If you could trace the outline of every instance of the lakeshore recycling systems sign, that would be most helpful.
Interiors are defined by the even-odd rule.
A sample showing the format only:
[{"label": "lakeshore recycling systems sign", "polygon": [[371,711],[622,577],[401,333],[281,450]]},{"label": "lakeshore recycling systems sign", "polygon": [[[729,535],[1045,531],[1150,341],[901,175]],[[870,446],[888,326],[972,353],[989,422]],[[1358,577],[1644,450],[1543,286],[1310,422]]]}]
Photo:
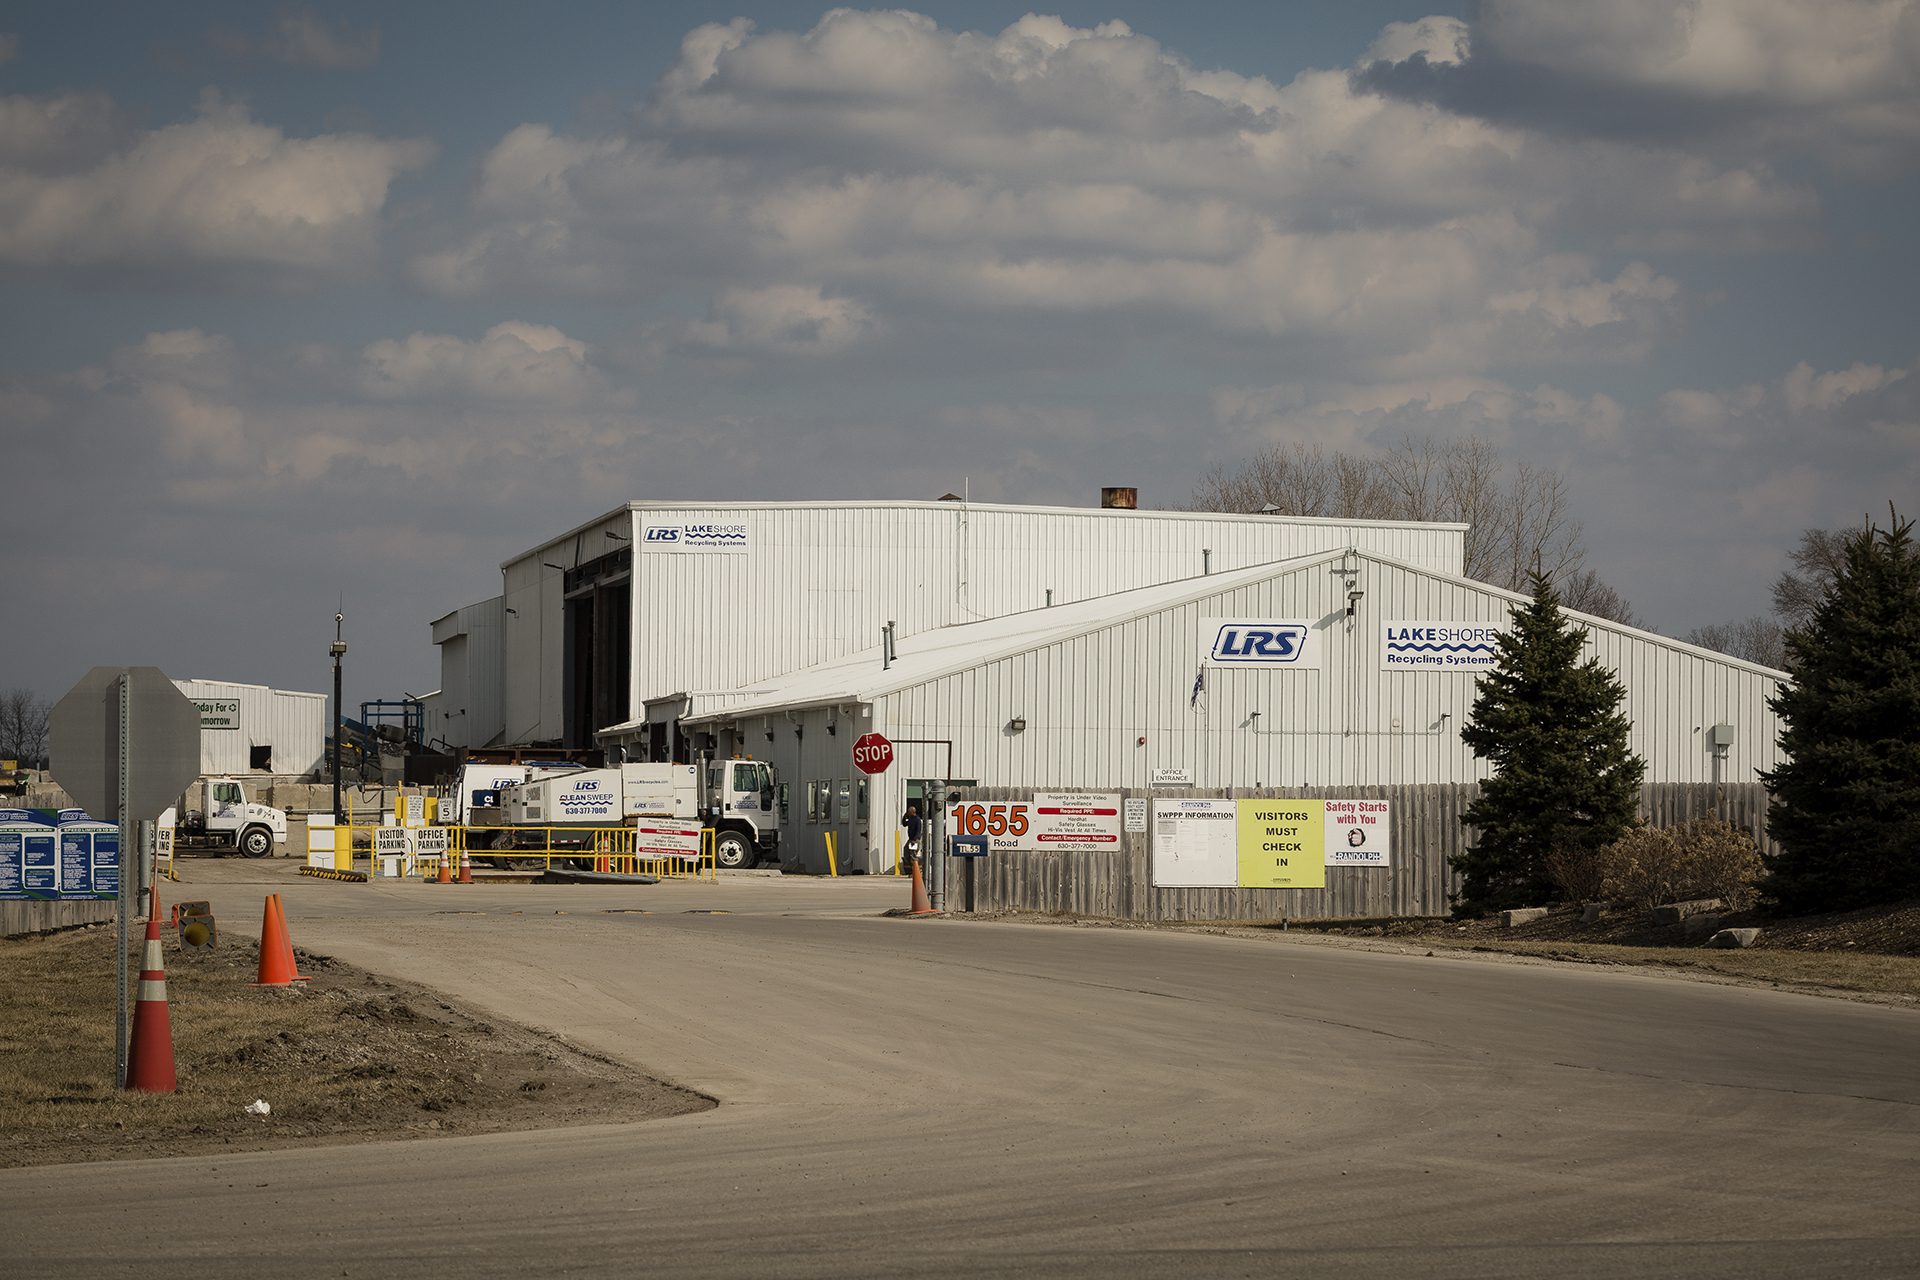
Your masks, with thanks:
[{"label": "lakeshore recycling systems sign", "polygon": [[1505,626],[1497,623],[1424,620],[1393,620],[1383,623],[1380,662],[1382,670],[1424,670],[1470,672],[1491,670],[1496,665],[1499,641]]}]

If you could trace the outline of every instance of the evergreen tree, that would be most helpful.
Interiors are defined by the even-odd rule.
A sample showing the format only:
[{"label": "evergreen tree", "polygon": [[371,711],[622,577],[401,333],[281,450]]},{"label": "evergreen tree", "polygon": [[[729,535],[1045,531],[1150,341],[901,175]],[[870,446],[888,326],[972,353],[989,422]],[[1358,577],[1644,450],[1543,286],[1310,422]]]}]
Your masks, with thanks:
[{"label": "evergreen tree", "polygon": [[1628,750],[1629,722],[1621,711],[1625,688],[1596,658],[1580,661],[1587,630],[1566,619],[1549,578],[1534,574],[1532,603],[1514,612],[1509,630],[1500,638],[1496,666],[1478,681],[1476,702],[1460,737],[1478,758],[1492,761],[1493,771],[1462,820],[1478,830],[1478,840],[1452,863],[1465,877],[1457,910],[1464,914],[1543,902],[1555,895],[1546,857],[1554,849],[1595,852],[1628,831],[1637,816],[1644,762]]},{"label": "evergreen tree", "polygon": [[1770,858],[1762,889],[1787,913],[1842,909],[1920,896],[1920,551],[1912,538],[1913,524],[1892,511],[1889,530],[1868,527],[1847,536],[1839,570],[1805,622],[1786,633],[1786,668],[1792,678],[1770,703],[1784,724],[1779,741],[1787,762],[1762,777],[1770,791],[1769,828],[1779,851]]}]

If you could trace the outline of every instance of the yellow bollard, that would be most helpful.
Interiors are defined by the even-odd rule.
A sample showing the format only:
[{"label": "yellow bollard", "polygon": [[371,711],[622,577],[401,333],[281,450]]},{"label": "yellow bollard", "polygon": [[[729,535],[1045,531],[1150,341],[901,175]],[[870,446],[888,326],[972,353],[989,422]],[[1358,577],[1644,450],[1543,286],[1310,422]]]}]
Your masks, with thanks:
[{"label": "yellow bollard", "polygon": [[902,834],[897,829],[894,833],[894,848],[895,856],[893,873],[896,877],[902,874],[901,868],[902,864]]},{"label": "yellow bollard", "polygon": [[830,876],[837,878],[836,833],[829,831],[823,833],[829,862]]}]

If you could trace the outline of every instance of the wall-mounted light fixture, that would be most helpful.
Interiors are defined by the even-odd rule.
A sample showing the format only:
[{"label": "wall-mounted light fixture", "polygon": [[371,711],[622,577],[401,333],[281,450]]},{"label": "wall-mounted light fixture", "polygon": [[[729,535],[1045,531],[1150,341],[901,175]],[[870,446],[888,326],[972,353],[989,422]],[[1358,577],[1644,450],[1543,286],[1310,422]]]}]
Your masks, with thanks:
[{"label": "wall-mounted light fixture", "polygon": [[563,567],[551,562],[542,562],[543,567],[564,573],[567,570]]},{"label": "wall-mounted light fixture", "polygon": [[1357,605],[1364,595],[1364,590],[1358,587],[1352,587],[1347,591],[1345,615],[1350,618],[1355,616]]},{"label": "wall-mounted light fixture", "polygon": [[505,613],[516,617],[519,616],[518,610],[510,606],[505,607]]},{"label": "wall-mounted light fixture", "polygon": [[631,541],[628,537],[609,530],[605,532],[605,536],[609,539],[622,542]]},{"label": "wall-mounted light fixture", "polygon": [[1024,716],[1016,715],[1007,722],[1006,728],[1009,733],[1020,733],[1025,731],[1027,727],[1027,721]]}]

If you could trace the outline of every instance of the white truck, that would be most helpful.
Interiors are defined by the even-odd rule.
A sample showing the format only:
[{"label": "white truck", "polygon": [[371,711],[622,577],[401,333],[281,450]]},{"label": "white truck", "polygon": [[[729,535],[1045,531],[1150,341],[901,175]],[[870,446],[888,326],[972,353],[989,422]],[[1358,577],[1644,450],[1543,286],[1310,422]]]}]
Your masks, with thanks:
[{"label": "white truck", "polygon": [[284,811],[252,802],[244,783],[238,778],[210,776],[202,779],[203,784],[200,809],[188,811],[183,805],[168,809],[160,817],[160,825],[175,827],[175,849],[232,850],[250,858],[266,858],[287,841],[287,816]]},{"label": "white truck", "polygon": [[[474,828],[497,828],[492,848],[513,848],[513,829],[626,826],[643,814],[695,819],[711,830],[716,864],[734,869],[777,858],[779,833],[772,766],[752,759],[722,759],[703,764],[627,763],[605,768],[578,768],[511,781],[506,775],[525,766],[466,766],[462,774],[463,819],[469,827],[469,848],[478,849]],[[468,787],[468,777],[495,782],[492,787]]]}]

